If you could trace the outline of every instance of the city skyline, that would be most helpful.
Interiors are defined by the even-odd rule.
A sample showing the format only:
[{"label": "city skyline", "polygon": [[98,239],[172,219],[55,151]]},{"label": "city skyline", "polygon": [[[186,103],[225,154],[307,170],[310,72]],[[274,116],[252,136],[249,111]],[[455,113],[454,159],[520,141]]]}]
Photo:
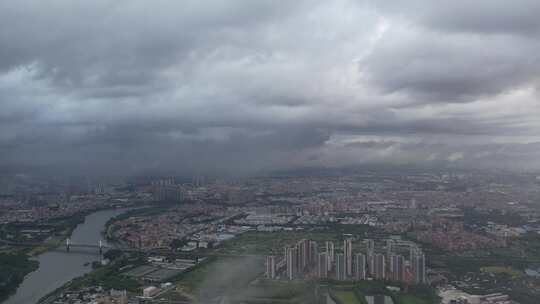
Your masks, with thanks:
[{"label": "city skyline", "polygon": [[[323,246],[319,245],[316,241],[305,239],[300,240],[294,244],[284,246],[284,253],[281,257],[273,255],[267,256],[265,262],[265,275],[267,279],[302,280],[314,279],[325,280],[331,279],[339,281],[360,281],[369,279],[392,281],[413,285],[428,283],[425,255],[417,244],[409,241],[390,239],[385,239],[386,246],[379,246],[376,253],[375,248],[375,243],[374,239],[354,240],[360,244],[365,244],[361,250],[353,250],[353,239],[347,238],[343,240],[343,247],[336,250],[332,241],[325,241]],[[405,247],[399,251],[408,253],[408,259],[402,254],[395,252],[394,248],[387,245],[392,243],[396,247]],[[335,256],[333,260],[328,257]]]}]

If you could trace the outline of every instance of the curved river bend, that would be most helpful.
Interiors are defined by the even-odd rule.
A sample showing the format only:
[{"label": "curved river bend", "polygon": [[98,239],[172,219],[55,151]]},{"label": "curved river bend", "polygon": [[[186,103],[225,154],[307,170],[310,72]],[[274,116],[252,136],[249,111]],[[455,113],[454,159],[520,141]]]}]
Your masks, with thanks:
[{"label": "curved river bend", "polygon": [[[90,265],[84,266],[84,264],[100,260],[99,250],[96,248],[72,248],[70,253],[65,252],[63,247],[60,247],[56,250],[49,251],[40,255],[35,259],[39,261],[39,268],[35,271],[27,275],[15,294],[1,304],[35,304],[43,297],[73,279],[89,272],[92,270]],[[99,240],[103,238],[101,234],[108,220],[131,209],[116,209],[108,210],[98,211],[87,216],[84,223],[78,225],[71,235],[71,243],[98,244]]]}]

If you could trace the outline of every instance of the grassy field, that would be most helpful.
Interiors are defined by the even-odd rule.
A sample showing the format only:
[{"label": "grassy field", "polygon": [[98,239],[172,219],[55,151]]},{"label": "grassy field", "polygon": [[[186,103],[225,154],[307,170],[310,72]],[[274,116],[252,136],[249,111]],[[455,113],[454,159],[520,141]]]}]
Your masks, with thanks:
[{"label": "grassy field", "polygon": [[361,303],[357,297],[354,292],[350,291],[334,291],[335,296],[344,304],[361,304]]},{"label": "grassy field", "polygon": [[70,283],[68,283],[68,286],[73,289],[79,289],[84,287],[93,286],[102,286],[107,289],[126,290],[132,292],[139,292],[141,285],[135,279],[129,278],[119,275],[117,267],[104,266],[94,270],[91,272],[83,276],[76,279]]},{"label": "grassy field", "polygon": [[47,246],[41,245],[43,246],[37,246],[30,249],[29,248],[28,255],[31,256],[37,256],[46,252],[52,248],[54,248],[54,246]]},{"label": "grassy field", "polygon": [[505,274],[509,275],[512,279],[513,280],[518,280],[522,278],[524,274],[522,272],[511,267],[510,267],[509,267],[489,266],[491,267],[483,267],[482,266],[481,271],[485,273],[500,274]]},{"label": "grassy field", "polygon": [[235,297],[235,303],[311,303],[315,302],[313,289],[314,285],[308,282],[270,281],[264,281],[257,284],[248,286]]},{"label": "grassy field", "polygon": [[225,292],[246,285],[252,280],[264,272],[264,263],[262,259],[258,258],[212,258],[203,262],[192,270],[181,275],[177,279],[177,285],[179,289],[189,293],[196,293],[205,290],[219,290]]},{"label": "grassy field", "polygon": [[[341,282],[330,280],[321,284],[332,290],[335,297],[337,297],[343,304],[352,303],[358,303],[363,304],[367,303],[364,295],[385,295],[393,298],[395,304],[436,304],[440,303],[440,299],[437,295],[436,290],[428,286],[422,286],[418,285],[410,286],[408,292],[394,292],[387,289],[385,283],[381,281]],[[355,295],[356,302],[346,302],[345,300],[350,301],[351,294]],[[344,295],[342,297],[337,295]]]},{"label": "grassy field", "polygon": [[204,303],[219,296],[226,296],[231,303],[313,303],[313,284],[308,282],[289,282],[269,281],[261,278],[264,268],[264,260],[256,257],[236,258],[227,258],[221,257],[209,259],[190,271],[180,275],[175,279],[177,288],[167,293],[164,298],[177,300],[184,298],[196,299]]}]

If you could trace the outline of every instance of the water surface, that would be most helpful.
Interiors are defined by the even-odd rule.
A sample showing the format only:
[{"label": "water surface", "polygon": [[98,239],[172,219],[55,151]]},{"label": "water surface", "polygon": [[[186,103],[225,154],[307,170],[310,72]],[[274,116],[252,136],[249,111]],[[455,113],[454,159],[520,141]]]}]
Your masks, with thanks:
[{"label": "water surface", "polygon": [[[91,271],[91,265],[84,266],[85,264],[101,260],[98,248],[71,248],[69,253],[65,251],[65,247],[60,247],[55,250],[49,251],[38,256],[36,259],[39,263],[39,268],[27,276],[17,290],[16,293],[6,300],[3,304],[34,304],[47,294],[62,286],[69,281]],[[101,234],[107,221],[112,218],[131,209],[115,209],[95,212],[89,215],[85,218],[85,222],[77,226],[73,232],[71,238],[73,244],[81,243],[86,244],[98,244],[99,240],[103,238]]]}]

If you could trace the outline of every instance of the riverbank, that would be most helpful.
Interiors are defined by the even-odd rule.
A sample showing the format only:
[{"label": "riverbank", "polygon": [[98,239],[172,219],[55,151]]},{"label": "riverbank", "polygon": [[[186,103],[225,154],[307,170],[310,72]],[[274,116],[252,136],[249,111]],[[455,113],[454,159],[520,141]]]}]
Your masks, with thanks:
[{"label": "riverbank", "polygon": [[106,289],[125,290],[129,292],[134,292],[141,293],[140,289],[141,285],[133,278],[129,278],[119,275],[121,267],[129,266],[142,265],[145,261],[144,259],[136,260],[132,260],[121,258],[107,265],[99,266],[91,271],[79,277],[76,277],[57,289],[41,298],[38,303],[41,304],[45,304],[52,303],[61,294],[71,290],[79,290],[86,287],[90,287],[98,285]]},{"label": "riverbank", "polygon": [[0,302],[4,301],[15,292],[26,276],[30,273],[38,269],[39,263],[28,258],[28,257],[23,251],[18,253],[0,253]]},{"label": "riverbank", "polygon": [[[7,252],[0,252],[0,303],[2,303],[14,295],[19,287],[28,275],[40,268],[40,264],[37,259],[40,255],[44,254],[52,249],[57,248],[65,238],[70,235],[77,226],[82,223],[87,215],[97,211],[79,213],[70,218],[58,218],[44,224],[52,225],[60,223],[64,225],[59,233],[66,235],[57,241],[44,243],[42,246],[30,247],[15,247]],[[49,238],[53,238],[52,234]]]},{"label": "riverbank", "polygon": [[154,215],[158,215],[166,212],[176,204],[159,204],[157,205],[147,205],[136,208],[133,208],[126,212],[112,218],[108,220],[105,226],[104,236],[107,241],[119,244],[123,246],[127,246],[123,240],[119,239],[114,236],[115,228],[114,223],[118,221],[126,219],[132,217],[138,217]]},{"label": "riverbank", "polygon": [[[16,247],[7,253],[1,253],[3,257],[0,266],[0,303],[4,301],[14,294],[27,275],[39,268],[39,264],[38,257],[62,245],[65,240],[72,235],[74,230],[80,225],[84,223],[87,216],[102,211],[123,209],[115,207],[105,206],[103,207],[86,210],[69,217],[54,218],[44,223],[39,223],[39,225],[48,225],[58,227],[47,238],[42,246],[30,247]],[[6,256],[16,256],[20,258],[15,264],[5,264]],[[26,262],[22,262],[23,258]]]},{"label": "riverbank", "polygon": [[[129,291],[135,291],[139,286],[135,281],[121,277],[117,275],[118,268],[125,266],[122,262],[116,261],[111,264],[94,269],[70,280],[54,290],[48,293],[40,299],[38,303],[49,303],[55,299],[59,294],[67,290],[80,288],[82,286],[91,285],[92,282],[99,282],[103,285],[116,289],[125,289]],[[155,206],[149,205],[145,205],[127,209],[123,212],[115,216],[111,217],[105,222],[103,231],[101,233],[107,242],[117,244],[121,246],[126,245],[122,241],[114,238],[112,234],[113,223],[118,220],[127,218],[133,216],[144,216],[166,212],[172,206],[168,205],[159,205]],[[131,264],[137,263],[131,260]]]},{"label": "riverbank", "polygon": [[[3,304],[29,304],[36,303],[44,296],[61,287],[68,282],[89,272],[92,270],[89,266],[92,262],[100,260],[99,250],[93,248],[82,248],[67,252],[64,250],[50,250],[35,257],[35,261],[39,262],[39,267],[33,272],[27,275],[15,293],[6,300]],[[103,239],[102,232],[106,222],[111,218],[130,210],[130,208],[117,208],[111,209],[109,208],[105,210],[95,211],[83,217],[76,226],[71,234],[63,234],[63,238],[56,240],[57,244],[61,246],[61,240],[69,236],[73,243],[86,244],[96,244]]]}]

